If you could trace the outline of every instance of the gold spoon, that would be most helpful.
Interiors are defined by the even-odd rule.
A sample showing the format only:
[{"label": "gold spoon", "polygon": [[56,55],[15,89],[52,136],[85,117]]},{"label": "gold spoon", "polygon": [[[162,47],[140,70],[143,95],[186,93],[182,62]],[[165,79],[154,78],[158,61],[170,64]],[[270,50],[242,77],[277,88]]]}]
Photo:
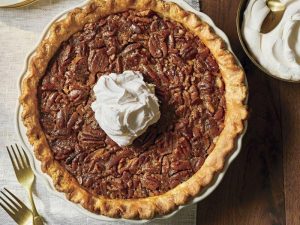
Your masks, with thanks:
[{"label": "gold spoon", "polygon": [[267,0],[267,6],[269,7],[270,11],[270,12],[264,21],[261,28],[261,33],[266,34],[264,33],[268,33],[274,29],[278,24],[281,20],[285,11],[286,7],[285,4],[284,4],[278,0]]}]

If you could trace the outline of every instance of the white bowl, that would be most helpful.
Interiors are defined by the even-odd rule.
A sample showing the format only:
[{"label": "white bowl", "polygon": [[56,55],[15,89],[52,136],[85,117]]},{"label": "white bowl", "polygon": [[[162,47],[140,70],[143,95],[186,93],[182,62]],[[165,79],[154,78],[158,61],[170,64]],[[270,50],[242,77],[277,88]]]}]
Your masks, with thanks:
[{"label": "white bowl", "polygon": [[[226,162],[222,171],[215,175],[214,181],[207,187],[200,192],[199,195],[192,199],[191,201],[184,205],[180,206],[176,210],[169,214],[162,216],[157,216],[150,220],[130,220],[126,219],[118,218],[117,219],[95,214],[87,210],[80,205],[74,203],[66,199],[65,194],[57,191],[54,186],[52,180],[48,175],[44,174],[41,170],[41,163],[35,158],[33,154],[32,147],[29,143],[26,134],[26,130],[22,122],[21,117],[21,113],[22,111],[19,103],[16,110],[15,122],[16,130],[20,140],[29,156],[31,164],[38,179],[43,180],[48,190],[57,196],[65,200],[79,211],[89,217],[103,221],[116,222],[129,222],[133,224],[141,224],[156,220],[160,220],[167,219],[173,216],[180,210],[183,208],[193,204],[198,203],[212,193],[220,183],[224,176],[229,166],[238,155],[240,153],[242,144],[242,138],[244,135],[247,127],[247,123],[245,120],[245,128],[243,133],[238,138],[235,151],[228,157]],[[217,28],[211,19],[205,14],[198,11],[193,8],[187,3],[182,0],[166,0],[168,1],[176,3],[184,9],[191,12],[195,13],[202,20],[208,23],[214,30],[226,43],[228,49],[232,52],[228,37],[226,36],[224,32]],[[47,26],[43,33],[39,42],[43,40],[45,36],[47,36],[50,26],[56,21],[63,18],[69,10],[67,10],[53,19],[51,23]],[[19,94],[21,90],[21,83],[27,69],[28,63],[36,48],[28,55],[26,59],[24,71],[19,80]],[[88,1],[84,3],[79,5],[78,7],[84,6]],[[245,81],[247,85],[247,81],[245,80]]]}]

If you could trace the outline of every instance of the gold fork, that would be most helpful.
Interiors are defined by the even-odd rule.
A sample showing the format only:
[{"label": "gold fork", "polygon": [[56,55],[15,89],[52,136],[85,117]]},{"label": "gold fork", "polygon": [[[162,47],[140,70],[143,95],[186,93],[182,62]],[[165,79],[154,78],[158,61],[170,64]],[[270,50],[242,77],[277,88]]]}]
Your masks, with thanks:
[{"label": "gold fork", "polygon": [[30,163],[28,157],[23,148],[22,149],[22,154],[17,144],[15,144],[17,151],[11,144],[11,149],[10,150],[8,146],[6,147],[10,158],[17,178],[20,184],[27,190],[32,208],[32,210],[34,225],[42,225],[43,221],[41,217],[38,213],[36,209],[32,193],[32,186],[34,182],[35,178],[35,176],[31,168]]},{"label": "gold fork", "polygon": [[4,6],[0,7],[1,8],[19,8],[27,6],[32,4],[38,1],[39,0],[25,0],[23,1],[12,5]]},{"label": "gold fork", "polygon": [[31,224],[33,221],[33,216],[31,210],[26,207],[17,197],[8,190],[5,188],[3,189],[7,192],[1,191],[0,192],[5,198],[0,195],[0,205],[11,217],[16,223],[20,225]]}]

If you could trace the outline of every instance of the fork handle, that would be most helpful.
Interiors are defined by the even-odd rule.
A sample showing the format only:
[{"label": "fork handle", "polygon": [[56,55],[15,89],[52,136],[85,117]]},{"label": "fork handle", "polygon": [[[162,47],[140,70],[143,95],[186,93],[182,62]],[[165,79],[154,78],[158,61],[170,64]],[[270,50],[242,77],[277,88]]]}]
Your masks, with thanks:
[{"label": "fork handle", "polygon": [[41,217],[39,216],[35,216],[37,217],[34,217],[33,221],[33,225],[43,225],[43,221]]},{"label": "fork handle", "polygon": [[43,225],[43,221],[41,217],[38,213],[34,202],[32,191],[32,185],[30,185],[29,189],[28,187],[28,191],[29,199],[31,204],[33,216],[33,224],[36,225]]},{"label": "fork handle", "polygon": [[28,190],[29,199],[32,207],[33,217],[39,216],[38,215],[38,214],[34,201],[32,192],[32,188],[30,185],[30,188]]}]

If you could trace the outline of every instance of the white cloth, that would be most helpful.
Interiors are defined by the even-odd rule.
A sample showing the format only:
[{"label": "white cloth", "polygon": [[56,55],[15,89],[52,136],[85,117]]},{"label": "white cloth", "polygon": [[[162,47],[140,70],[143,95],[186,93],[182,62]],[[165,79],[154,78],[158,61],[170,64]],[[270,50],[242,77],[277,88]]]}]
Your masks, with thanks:
[{"label": "white cloth", "polygon": [[[5,148],[6,145],[10,145],[18,142],[14,124],[15,110],[18,99],[17,82],[20,75],[23,69],[25,59],[28,53],[35,47],[44,28],[51,20],[54,16],[63,11],[82,3],[78,0],[40,0],[39,2],[26,8],[18,9],[0,9],[0,128],[0,188],[6,187],[14,193],[29,206],[26,193],[17,181],[12,166]],[[35,186],[35,197],[37,208],[40,213],[50,225],[67,225],[79,224],[81,225],[108,224],[108,222],[103,222],[87,217],[65,201],[50,193],[38,179]],[[151,223],[151,224],[178,225],[185,224],[187,225],[196,224],[196,204],[182,210],[169,220]],[[0,207],[0,224],[10,225],[15,224],[13,220]],[[199,9],[198,0],[185,0],[194,6],[192,7]]]}]

